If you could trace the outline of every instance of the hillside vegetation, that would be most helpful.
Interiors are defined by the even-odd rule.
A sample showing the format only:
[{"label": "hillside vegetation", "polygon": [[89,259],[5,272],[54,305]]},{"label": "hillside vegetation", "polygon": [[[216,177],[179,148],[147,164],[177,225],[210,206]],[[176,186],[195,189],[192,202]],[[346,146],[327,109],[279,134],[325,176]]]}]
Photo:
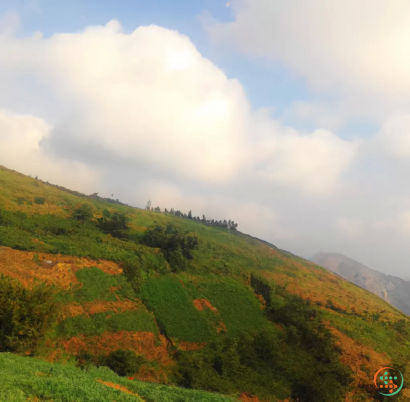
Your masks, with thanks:
[{"label": "hillside vegetation", "polygon": [[[13,352],[24,357],[0,353],[0,361],[7,369],[8,388],[4,391],[34,400],[74,401],[83,400],[205,400],[230,400],[219,395],[183,390],[172,385],[217,393],[245,401],[358,401],[379,400],[373,384],[373,375],[381,367],[391,365],[408,377],[410,352],[410,322],[406,316],[377,297],[316,265],[243,233],[174,214],[137,209],[93,198],[81,197],[2,167],[0,171],[0,273],[5,274],[0,279],[0,347],[2,352]],[[104,391],[107,382],[129,391]],[[404,389],[396,400],[408,400]],[[140,382],[162,383],[168,386]]]}]

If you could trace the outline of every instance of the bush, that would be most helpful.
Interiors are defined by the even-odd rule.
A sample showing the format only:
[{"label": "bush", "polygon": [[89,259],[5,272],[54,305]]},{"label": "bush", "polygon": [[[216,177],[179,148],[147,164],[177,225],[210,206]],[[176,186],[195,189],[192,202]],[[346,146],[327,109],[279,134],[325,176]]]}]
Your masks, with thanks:
[{"label": "bush", "polygon": [[45,198],[43,197],[35,197],[34,201],[36,204],[43,205],[45,202]]},{"label": "bush", "polygon": [[93,211],[91,206],[87,204],[83,204],[75,210],[72,216],[72,218],[76,220],[81,222],[85,222],[91,220],[93,216]]},{"label": "bush", "polygon": [[150,247],[160,248],[171,267],[174,272],[186,271],[187,267],[187,261],[193,259],[192,251],[198,248],[198,238],[195,236],[181,234],[173,225],[169,225],[165,228],[157,225],[146,230],[142,239],[142,243]]},{"label": "bush", "polygon": [[34,353],[37,347],[38,342],[55,320],[57,312],[53,298],[54,293],[50,288],[43,285],[38,286],[30,290],[25,289],[19,281],[2,275],[0,278],[0,347],[1,351],[21,352],[27,352]]},{"label": "bush", "polygon": [[143,356],[137,355],[133,352],[129,350],[116,350],[109,355],[105,360],[105,365],[109,367],[113,371],[120,376],[127,376],[132,375],[138,372],[139,368],[141,367],[145,360]]},{"label": "bush", "polygon": [[115,237],[125,237],[125,232],[129,230],[128,223],[129,219],[126,215],[122,213],[117,211],[111,212],[105,208],[102,217],[97,220],[97,227],[104,232],[111,235]]}]

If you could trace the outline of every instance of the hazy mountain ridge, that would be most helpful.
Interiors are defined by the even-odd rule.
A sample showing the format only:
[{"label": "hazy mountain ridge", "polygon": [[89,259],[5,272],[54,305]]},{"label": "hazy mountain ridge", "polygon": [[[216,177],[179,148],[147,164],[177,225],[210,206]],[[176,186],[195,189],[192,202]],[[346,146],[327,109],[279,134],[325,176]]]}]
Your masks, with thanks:
[{"label": "hazy mountain ridge", "polygon": [[372,269],[340,253],[330,253],[318,252],[312,257],[312,261],[321,266],[337,274],[355,284],[373,293],[408,315],[410,315],[410,282],[391,275],[387,275]]}]

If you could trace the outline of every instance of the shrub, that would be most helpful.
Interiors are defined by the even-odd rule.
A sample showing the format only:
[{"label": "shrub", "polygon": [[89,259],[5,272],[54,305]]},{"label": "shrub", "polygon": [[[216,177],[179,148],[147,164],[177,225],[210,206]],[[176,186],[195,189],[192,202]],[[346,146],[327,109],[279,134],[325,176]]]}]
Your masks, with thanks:
[{"label": "shrub", "polygon": [[125,232],[129,229],[128,225],[129,219],[126,215],[122,213],[117,211],[111,212],[105,208],[102,217],[97,219],[97,227],[104,232],[111,235],[115,237],[125,237]]},{"label": "shrub", "polygon": [[116,350],[106,357],[104,364],[120,376],[126,376],[131,375],[137,373],[140,367],[141,367],[145,360],[143,356],[137,355],[133,352],[129,350]]},{"label": "shrub", "polygon": [[57,312],[53,298],[53,292],[50,288],[43,285],[38,286],[30,290],[25,289],[19,281],[2,275],[0,278],[0,348],[2,351],[21,352],[34,352],[40,339],[50,327],[55,319]]},{"label": "shrub", "polygon": [[165,228],[157,225],[146,230],[142,239],[142,243],[150,247],[160,248],[171,267],[174,272],[186,271],[187,267],[187,261],[193,259],[192,251],[198,248],[198,238],[195,236],[185,234],[181,234],[173,225],[169,225]]},{"label": "shrub", "polygon": [[93,216],[93,211],[91,206],[87,204],[83,204],[75,210],[72,216],[72,218],[76,220],[81,222],[85,222],[91,220]]},{"label": "shrub", "polygon": [[36,204],[43,205],[45,202],[45,198],[43,197],[35,197],[34,201]]}]

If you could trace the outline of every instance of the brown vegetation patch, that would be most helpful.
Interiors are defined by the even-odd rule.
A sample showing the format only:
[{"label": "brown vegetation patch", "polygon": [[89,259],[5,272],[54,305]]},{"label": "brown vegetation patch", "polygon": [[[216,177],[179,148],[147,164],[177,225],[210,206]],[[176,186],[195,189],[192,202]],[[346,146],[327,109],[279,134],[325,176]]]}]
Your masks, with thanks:
[{"label": "brown vegetation patch", "polygon": [[196,351],[201,349],[207,345],[207,342],[196,343],[192,342],[184,341],[179,341],[178,344],[179,349],[183,350],[184,351]]},{"label": "brown vegetation patch", "polygon": [[96,379],[96,381],[106,386],[113,388],[131,395],[137,396],[141,402],[143,400],[138,394],[134,393],[126,388],[126,387],[111,382],[107,382],[100,379]]},{"label": "brown vegetation patch", "polygon": [[242,393],[239,398],[240,401],[245,402],[263,402],[256,396],[254,396],[250,394],[246,393]]},{"label": "brown vegetation patch", "polygon": [[107,355],[114,351],[119,349],[132,350],[142,355],[148,360],[156,360],[165,365],[172,364],[172,360],[169,355],[167,349],[167,339],[159,334],[159,341],[153,333],[147,332],[133,332],[125,331],[113,332],[107,331],[99,336],[88,336],[82,335],[66,340],[61,340],[57,343],[62,346],[66,352],[72,355],[77,355],[80,351],[85,350],[94,355]]},{"label": "brown vegetation patch", "polygon": [[197,310],[201,311],[206,307],[210,309],[211,311],[216,312],[217,312],[217,308],[213,306],[212,305],[207,299],[197,299],[192,301],[193,304]]},{"label": "brown vegetation patch", "polygon": [[168,377],[164,371],[160,369],[151,367],[144,367],[144,366],[140,368],[140,370],[132,377],[128,379],[133,379],[135,378],[142,381],[146,382],[150,382],[161,383],[163,384],[168,382]]},{"label": "brown vegetation patch", "polygon": [[81,305],[77,303],[72,303],[64,306],[64,317],[73,317],[79,315],[93,315],[99,313],[108,312],[122,313],[120,312],[136,310],[142,307],[142,303],[137,301],[123,300],[113,302],[111,301],[98,301],[88,302]]},{"label": "brown vegetation patch", "polygon": [[[0,273],[17,279],[26,287],[33,287],[35,280],[50,284],[54,284],[59,287],[67,289],[74,284],[79,284],[74,272],[86,267],[97,267],[108,274],[113,275],[120,274],[123,270],[116,264],[109,261],[96,261],[86,258],[76,258],[69,256],[14,250],[8,247],[0,247]],[[38,256],[39,264],[35,260],[35,255]]]},{"label": "brown vegetation patch", "polygon": [[[337,339],[336,344],[341,350],[341,362],[353,371],[353,388],[359,388],[359,386],[373,388],[373,376],[380,368],[391,365],[391,360],[386,353],[379,353],[367,346],[363,345],[347,336],[335,328],[330,326],[328,322],[325,323],[331,332]],[[367,373],[363,370],[369,371]]]},{"label": "brown vegetation patch", "polygon": [[221,321],[218,324],[217,329],[217,333],[226,332],[227,332],[227,329],[225,324]]}]

